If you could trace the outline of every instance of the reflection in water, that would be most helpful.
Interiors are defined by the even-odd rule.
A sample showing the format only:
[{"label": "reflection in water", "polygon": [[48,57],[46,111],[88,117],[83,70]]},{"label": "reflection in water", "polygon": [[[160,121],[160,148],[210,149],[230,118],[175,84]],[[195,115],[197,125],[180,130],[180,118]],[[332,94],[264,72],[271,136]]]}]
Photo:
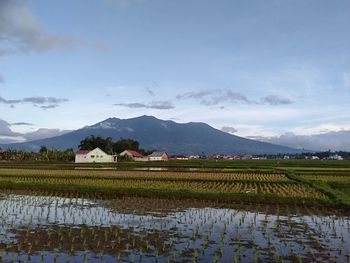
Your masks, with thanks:
[{"label": "reflection in water", "polygon": [[350,220],[348,216],[314,214],[306,208],[303,212],[294,207],[290,209],[286,207],[281,211],[279,207],[272,208],[267,206],[254,210],[246,208],[220,208],[209,203],[165,199],[126,197],[108,201],[93,199],[30,195],[9,193],[0,196],[0,262],[114,262],[118,261],[131,262],[240,262],[277,261],[292,262],[299,261],[348,262],[350,254]]}]

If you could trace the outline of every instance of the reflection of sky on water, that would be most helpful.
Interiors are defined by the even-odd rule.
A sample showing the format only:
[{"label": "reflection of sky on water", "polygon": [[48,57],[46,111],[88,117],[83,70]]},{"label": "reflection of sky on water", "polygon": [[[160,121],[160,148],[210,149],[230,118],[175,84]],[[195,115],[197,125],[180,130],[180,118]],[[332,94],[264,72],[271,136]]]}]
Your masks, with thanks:
[{"label": "reflection of sky on water", "polygon": [[[19,229],[45,227],[52,229],[56,226],[77,227],[84,225],[91,227],[98,226],[106,227],[115,226],[126,229],[131,229],[133,233],[153,233],[156,229],[164,233],[165,242],[171,245],[172,251],[165,255],[159,253],[158,262],[165,262],[169,259],[186,260],[192,261],[195,256],[199,262],[213,261],[232,262],[235,258],[239,261],[272,260],[281,255],[288,261],[292,261],[295,255],[310,259],[314,257],[319,260],[331,262],[335,259],[346,261],[350,246],[350,222],[349,217],[310,215],[305,214],[297,215],[282,215],[233,209],[214,208],[210,207],[198,208],[171,209],[165,213],[157,213],[151,210],[149,214],[140,214],[124,211],[116,206],[108,206],[113,201],[91,200],[83,199],[21,195],[2,195],[0,199],[0,243],[13,243],[17,240],[10,229]],[[135,248],[130,250],[128,257],[132,256],[136,263],[140,258],[139,251]],[[156,251],[142,256],[153,262]],[[115,255],[103,255],[105,261],[115,261]],[[46,260],[53,256],[53,252],[45,252]],[[90,255],[90,259],[99,256],[88,251],[84,253]],[[58,251],[57,257],[63,257],[66,252]],[[82,257],[82,252],[77,252],[75,260]],[[3,259],[12,257],[5,253]],[[37,258],[32,256],[32,262],[36,262]],[[21,256],[26,256],[22,251]]]}]

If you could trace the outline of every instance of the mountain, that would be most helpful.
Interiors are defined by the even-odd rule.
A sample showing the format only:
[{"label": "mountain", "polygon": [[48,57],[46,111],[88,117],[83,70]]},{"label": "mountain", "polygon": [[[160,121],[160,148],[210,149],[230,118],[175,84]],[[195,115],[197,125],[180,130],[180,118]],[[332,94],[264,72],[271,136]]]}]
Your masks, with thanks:
[{"label": "mountain", "polygon": [[291,132],[286,133],[279,136],[269,137],[252,137],[252,139],[271,143],[285,146],[300,149],[312,149],[315,151],[326,151],[330,150],[335,151],[350,151],[350,130],[343,130],[341,131],[333,131],[320,134],[308,135],[296,135]]},{"label": "mountain", "polygon": [[164,121],[151,116],[141,116],[136,118],[126,119],[110,118],[91,126],[89,126],[67,133],[63,135],[45,139],[13,144],[1,145],[1,148],[8,148],[32,150],[38,150],[43,144],[49,148],[63,149],[70,148],[77,149],[80,141],[90,135],[107,137],[111,137],[115,140],[122,138],[130,138],[139,141],[142,148],[150,150],[155,149],[162,151],[166,151],[171,154],[204,154],[208,155],[215,154],[258,154],[297,153],[301,151],[291,148],[253,140],[240,137],[220,131],[204,123],[193,122],[182,124],[171,121]]}]

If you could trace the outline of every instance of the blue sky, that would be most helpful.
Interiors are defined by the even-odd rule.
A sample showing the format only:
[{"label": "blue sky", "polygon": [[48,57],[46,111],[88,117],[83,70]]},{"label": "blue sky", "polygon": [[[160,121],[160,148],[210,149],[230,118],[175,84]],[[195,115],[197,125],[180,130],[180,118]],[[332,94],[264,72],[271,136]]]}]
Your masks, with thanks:
[{"label": "blue sky", "polygon": [[[287,132],[306,135],[350,129],[350,2],[346,0],[327,1],[323,0],[268,0],[264,1],[204,0],[63,0],[57,1],[35,0],[2,0],[0,4],[0,116],[14,132],[28,132],[43,128],[73,129],[92,124],[110,117],[128,118],[145,114],[180,122],[203,121],[219,129],[225,126],[237,135],[246,136],[278,136]],[[33,125],[10,125],[22,121]]]}]

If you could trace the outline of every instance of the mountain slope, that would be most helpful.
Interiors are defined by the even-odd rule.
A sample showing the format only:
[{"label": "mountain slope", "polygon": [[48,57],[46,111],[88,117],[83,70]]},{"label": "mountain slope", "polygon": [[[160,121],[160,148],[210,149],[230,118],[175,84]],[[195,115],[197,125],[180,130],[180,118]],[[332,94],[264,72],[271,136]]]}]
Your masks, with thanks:
[{"label": "mountain slope", "polygon": [[291,132],[286,133],[279,136],[269,137],[257,137],[251,138],[257,140],[277,144],[300,149],[312,149],[315,151],[325,151],[329,150],[336,151],[350,151],[350,130],[344,130],[342,131],[334,131],[320,134],[308,135],[296,135]]},{"label": "mountain slope", "polygon": [[142,116],[137,118],[127,119],[110,118],[94,125],[90,126],[56,137],[34,141],[0,146],[3,148],[11,148],[37,150],[43,145],[52,148],[61,149],[72,148],[76,149],[80,141],[87,136],[91,135],[107,137],[111,137],[115,140],[122,138],[130,138],[139,141],[142,148],[149,149],[154,149],[167,151],[171,154],[204,154],[208,155],[213,154],[257,154],[296,153],[301,151],[295,149],[263,142],[247,139],[226,133],[216,129],[204,123],[192,123],[181,124],[170,121],[165,121],[149,116]]}]

